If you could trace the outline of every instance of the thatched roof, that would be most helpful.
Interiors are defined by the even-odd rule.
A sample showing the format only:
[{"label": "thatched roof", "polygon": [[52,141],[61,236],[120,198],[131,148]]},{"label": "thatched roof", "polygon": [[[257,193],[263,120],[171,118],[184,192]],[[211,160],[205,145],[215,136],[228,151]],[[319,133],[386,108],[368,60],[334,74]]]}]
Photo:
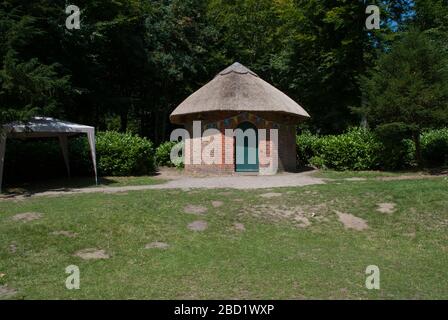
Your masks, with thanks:
[{"label": "thatched roof", "polygon": [[309,114],[297,103],[279,90],[260,78],[258,75],[239,63],[235,63],[222,71],[211,81],[191,95],[176,108],[170,116],[170,120],[174,123],[182,123],[187,115],[193,115],[201,113],[229,111],[238,112],[276,112],[289,115],[298,119],[309,118]]}]

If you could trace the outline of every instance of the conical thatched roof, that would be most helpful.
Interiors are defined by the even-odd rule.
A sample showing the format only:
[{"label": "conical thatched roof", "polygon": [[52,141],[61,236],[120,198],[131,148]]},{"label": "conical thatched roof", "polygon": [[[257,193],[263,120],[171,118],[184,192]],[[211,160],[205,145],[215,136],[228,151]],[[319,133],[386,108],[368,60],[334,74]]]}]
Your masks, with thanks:
[{"label": "conical thatched roof", "polygon": [[235,63],[222,71],[211,81],[191,95],[176,108],[170,116],[170,120],[174,123],[182,123],[186,116],[201,113],[229,111],[232,112],[276,112],[286,114],[294,117],[298,119],[303,118],[309,118],[309,114],[298,104],[286,95],[262,79],[256,74],[244,66],[239,63]]}]

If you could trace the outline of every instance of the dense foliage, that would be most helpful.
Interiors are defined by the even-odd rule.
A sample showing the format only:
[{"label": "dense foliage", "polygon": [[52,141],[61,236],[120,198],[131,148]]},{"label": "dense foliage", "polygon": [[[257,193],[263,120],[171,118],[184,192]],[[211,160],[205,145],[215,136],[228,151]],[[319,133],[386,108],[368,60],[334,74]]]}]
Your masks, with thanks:
[{"label": "dense foliage", "polygon": [[178,148],[172,149],[179,144],[179,148],[180,148],[183,147],[182,142],[180,144],[178,142],[172,141],[168,141],[161,144],[157,147],[155,155],[156,161],[157,166],[165,166],[170,167],[183,168],[184,167],[184,163],[182,158],[177,159],[173,163],[171,160],[171,151],[174,150],[174,151],[178,149]]},{"label": "dense foliage", "polygon": [[[113,0],[79,0],[75,3],[81,10],[80,29],[68,30],[65,26],[67,1],[58,0],[6,0],[0,2],[0,123],[28,118],[34,115],[46,115],[95,126],[100,131],[109,130],[134,133],[149,139],[157,145],[167,140],[172,128],[168,116],[181,101],[208,81],[219,71],[235,61],[243,63],[298,102],[310,113],[311,119],[301,124],[301,128],[322,135],[336,135],[362,123],[381,138],[383,163],[378,164],[369,150],[359,149],[357,167],[380,166],[394,168],[410,161],[424,162],[422,132],[448,126],[448,2],[443,0],[371,0],[381,8],[381,30],[366,30],[365,23],[367,17],[365,1],[278,0]],[[139,162],[138,169],[131,165],[119,169],[110,156],[102,171],[109,173],[140,172],[150,165]],[[356,133],[349,137],[333,137],[334,142],[349,150],[357,145]],[[325,160],[337,167],[346,168],[346,161],[331,160],[328,155]],[[408,148],[414,149],[416,154],[408,161]],[[322,150],[330,150],[331,146],[321,145]],[[317,157],[314,161],[324,163],[324,159]],[[85,167],[80,157],[79,167]]]},{"label": "dense foliage", "polygon": [[68,30],[65,26],[67,1],[35,0],[7,0],[0,3],[0,123],[40,114],[93,125],[101,130],[131,131],[147,137],[157,144],[168,139],[171,127],[167,116],[183,99],[210,79],[219,71],[235,61],[241,62],[299,102],[308,110],[312,117],[305,125],[313,131],[330,134],[338,133],[353,125],[358,125],[362,118],[350,110],[362,107],[363,96],[359,80],[375,63],[379,53],[388,52],[390,47],[409,26],[416,27],[438,41],[436,47],[446,47],[446,1],[377,0],[372,2],[381,6],[381,29],[370,31],[365,29],[366,5],[362,1],[274,0],[156,0],[152,1],[134,0],[80,0],[75,3],[81,10],[80,29]]},{"label": "dense foliage", "polygon": [[366,170],[379,167],[379,155],[381,146],[370,131],[363,129],[350,129],[347,133],[338,135],[332,135],[319,137],[308,134],[304,140],[300,135],[297,140],[299,150],[304,150],[299,152],[299,157],[309,156],[308,160],[313,166],[329,168],[340,170]]},{"label": "dense foliage", "polygon": [[156,161],[157,166],[166,166],[171,167],[175,165],[170,161],[170,156],[172,148],[176,145],[176,142],[174,142],[169,141],[161,144],[157,147],[155,155]]},{"label": "dense foliage", "polygon": [[[445,54],[441,49],[428,35],[414,29],[406,33],[391,48],[391,52],[381,55],[377,65],[368,76],[364,77],[364,89],[366,97],[366,105],[363,109],[371,125],[379,127],[392,125],[401,132],[408,132],[408,136],[413,139],[416,149],[416,159],[419,165],[423,164],[421,155],[420,134],[426,128],[442,126],[448,123],[448,60]],[[397,136],[398,132],[391,130],[391,136]]]},{"label": "dense foliage", "polygon": [[103,175],[121,176],[130,175],[139,175],[148,173],[154,171],[154,151],[152,143],[146,139],[130,133],[123,134],[116,132],[111,131],[97,134],[96,147],[98,155],[98,166],[99,172]]},{"label": "dense foliage", "polygon": [[[119,176],[149,174],[155,170],[155,153],[152,143],[148,140],[129,133],[107,132],[98,132],[96,138],[97,166],[99,175]],[[57,139],[31,140],[24,140],[10,139],[7,143],[5,162],[5,181],[9,182],[34,178],[45,178],[60,177],[66,175],[66,170],[59,144]],[[69,154],[71,171],[73,175],[92,175],[93,171],[89,146],[86,137],[77,137],[69,140]]]},{"label": "dense foliage", "polygon": [[[319,136],[306,132],[297,136],[297,141],[298,157],[303,165],[307,164],[322,168],[329,168],[339,170],[360,170],[383,169],[400,169],[409,168],[415,165],[415,161],[413,155],[415,151],[414,146],[411,140],[405,138],[395,142],[392,147],[388,141],[383,140],[379,134],[365,129],[350,129],[347,133],[336,135]],[[448,128],[437,130],[428,130],[421,134],[423,159],[428,166],[439,166],[448,164]]]},{"label": "dense foliage", "polygon": [[422,138],[422,153],[424,161],[427,166],[439,166],[448,165],[448,128],[445,128],[437,130],[431,130],[423,133]]}]

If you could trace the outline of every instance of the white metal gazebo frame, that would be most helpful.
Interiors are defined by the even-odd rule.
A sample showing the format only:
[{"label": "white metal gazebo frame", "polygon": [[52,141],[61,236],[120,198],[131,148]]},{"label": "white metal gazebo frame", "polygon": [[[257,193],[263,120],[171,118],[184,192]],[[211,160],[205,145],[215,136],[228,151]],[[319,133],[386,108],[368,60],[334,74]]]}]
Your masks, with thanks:
[{"label": "white metal gazebo frame", "polygon": [[95,176],[95,181],[98,185],[98,180],[96,162],[95,129],[94,127],[62,121],[57,119],[46,117],[35,117],[24,123],[16,122],[3,125],[0,134],[0,191],[1,193],[3,174],[6,144],[7,138],[18,138],[22,139],[35,138],[58,137],[69,177],[70,175],[70,170],[68,148],[68,137],[81,134],[87,134],[91,153]]}]

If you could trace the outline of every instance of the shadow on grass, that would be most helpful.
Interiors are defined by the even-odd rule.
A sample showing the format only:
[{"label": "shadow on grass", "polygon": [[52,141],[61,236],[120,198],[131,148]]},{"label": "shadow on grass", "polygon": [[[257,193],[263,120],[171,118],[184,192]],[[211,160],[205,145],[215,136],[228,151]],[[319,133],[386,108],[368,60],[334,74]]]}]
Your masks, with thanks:
[{"label": "shadow on grass", "polygon": [[163,180],[154,178],[160,174],[156,172],[145,176],[112,177],[98,177],[98,186],[93,177],[82,177],[60,178],[22,182],[7,184],[3,187],[2,194],[1,192],[2,197],[13,197],[19,195],[25,196],[48,191],[69,191],[73,189],[101,187],[111,186],[112,187],[116,187],[136,185],[148,185],[162,183],[165,181]]},{"label": "shadow on grass", "polygon": [[296,170],[292,171],[292,173],[300,173],[314,171],[318,170],[316,168],[309,165],[301,165],[303,166],[299,166]]},{"label": "shadow on grass", "polygon": [[428,170],[428,173],[432,175],[448,175],[448,167],[442,167],[440,168],[433,168]]}]

